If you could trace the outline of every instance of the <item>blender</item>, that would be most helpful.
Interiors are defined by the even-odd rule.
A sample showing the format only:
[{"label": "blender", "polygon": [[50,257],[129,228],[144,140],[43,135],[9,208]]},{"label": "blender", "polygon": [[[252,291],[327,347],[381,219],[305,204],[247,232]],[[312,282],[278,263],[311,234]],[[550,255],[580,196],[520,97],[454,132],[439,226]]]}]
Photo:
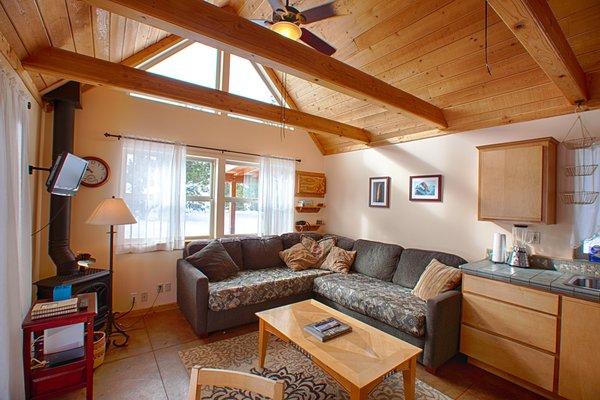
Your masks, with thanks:
[{"label": "blender", "polygon": [[508,264],[511,266],[516,267],[529,268],[528,249],[527,250],[528,240],[528,225],[514,225],[512,230],[513,240],[513,249],[509,257]]}]

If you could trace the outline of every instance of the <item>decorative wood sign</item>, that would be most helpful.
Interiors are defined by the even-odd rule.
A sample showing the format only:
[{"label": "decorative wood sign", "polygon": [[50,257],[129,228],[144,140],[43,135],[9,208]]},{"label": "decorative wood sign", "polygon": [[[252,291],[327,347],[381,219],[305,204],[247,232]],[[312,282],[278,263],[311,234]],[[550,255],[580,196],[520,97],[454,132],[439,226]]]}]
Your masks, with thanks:
[{"label": "decorative wood sign", "polygon": [[326,192],[326,178],[324,173],[300,171],[296,171],[296,197],[324,197]]}]

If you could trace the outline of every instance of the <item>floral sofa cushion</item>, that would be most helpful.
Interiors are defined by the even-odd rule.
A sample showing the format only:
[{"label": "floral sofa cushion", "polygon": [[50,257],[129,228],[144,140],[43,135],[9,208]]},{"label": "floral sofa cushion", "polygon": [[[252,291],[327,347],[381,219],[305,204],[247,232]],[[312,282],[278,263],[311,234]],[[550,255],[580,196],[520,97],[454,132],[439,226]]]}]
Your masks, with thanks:
[{"label": "floral sofa cushion", "polygon": [[214,311],[222,311],[246,305],[254,304],[307,292],[311,292],[313,288],[313,282],[316,277],[332,273],[330,271],[315,269],[300,271],[294,271],[288,268],[268,268],[262,269],[240,271],[237,275],[218,282],[209,282],[209,293],[208,304],[210,309]]},{"label": "floral sofa cushion", "polygon": [[348,274],[334,274],[316,278],[314,282],[314,292],[347,308],[363,314],[394,327],[415,337],[421,337],[425,335],[426,302],[411,294],[411,290],[395,284],[356,273]]}]

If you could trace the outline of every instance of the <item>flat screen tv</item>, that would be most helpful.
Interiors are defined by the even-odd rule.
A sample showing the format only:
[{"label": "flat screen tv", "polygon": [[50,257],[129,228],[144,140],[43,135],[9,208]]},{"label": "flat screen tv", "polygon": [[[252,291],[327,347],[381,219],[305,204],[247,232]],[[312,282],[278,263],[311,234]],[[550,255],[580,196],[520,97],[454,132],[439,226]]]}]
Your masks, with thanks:
[{"label": "flat screen tv", "polygon": [[48,192],[56,195],[65,196],[74,196],[80,187],[80,183],[87,168],[88,162],[85,160],[67,152],[63,152],[56,160],[51,169],[50,174],[46,182]]}]

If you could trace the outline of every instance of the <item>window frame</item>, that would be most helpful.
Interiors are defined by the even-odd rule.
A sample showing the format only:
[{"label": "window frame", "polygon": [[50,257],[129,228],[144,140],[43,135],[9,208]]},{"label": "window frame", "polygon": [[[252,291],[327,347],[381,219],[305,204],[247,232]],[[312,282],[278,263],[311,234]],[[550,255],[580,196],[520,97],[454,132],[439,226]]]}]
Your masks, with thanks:
[{"label": "window frame", "polygon": [[[222,237],[229,237],[252,236],[258,236],[258,223],[257,226],[257,232],[251,233],[241,233],[225,234],[225,205],[227,202],[234,203],[251,203],[255,201],[258,202],[258,193],[256,198],[249,199],[227,196],[225,196],[225,189],[223,192],[223,228]],[[259,161],[257,157],[253,161],[245,160],[233,159],[224,157],[224,165],[250,166],[254,166],[259,168]],[[223,178],[223,189],[225,188],[226,181]],[[225,174],[222,175],[225,177]],[[259,177],[260,180],[260,174]]]},{"label": "window frame", "polygon": [[[188,152],[186,156],[186,165],[188,159],[191,159],[209,162],[212,164],[212,170],[210,187],[211,189],[211,196],[205,196],[189,195],[186,193],[185,198],[185,202],[191,201],[204,202],[210,202],[209,223],[209,234],[200,236],[190,235],[192,236],[185,235],[185,241],[204,239],[210,239],[215,237],[216,212],[217,204],[216,199],[218,158],[198,154],[194,152]],[[186,169],[186,184],[187,186],[187,167]]]}]

